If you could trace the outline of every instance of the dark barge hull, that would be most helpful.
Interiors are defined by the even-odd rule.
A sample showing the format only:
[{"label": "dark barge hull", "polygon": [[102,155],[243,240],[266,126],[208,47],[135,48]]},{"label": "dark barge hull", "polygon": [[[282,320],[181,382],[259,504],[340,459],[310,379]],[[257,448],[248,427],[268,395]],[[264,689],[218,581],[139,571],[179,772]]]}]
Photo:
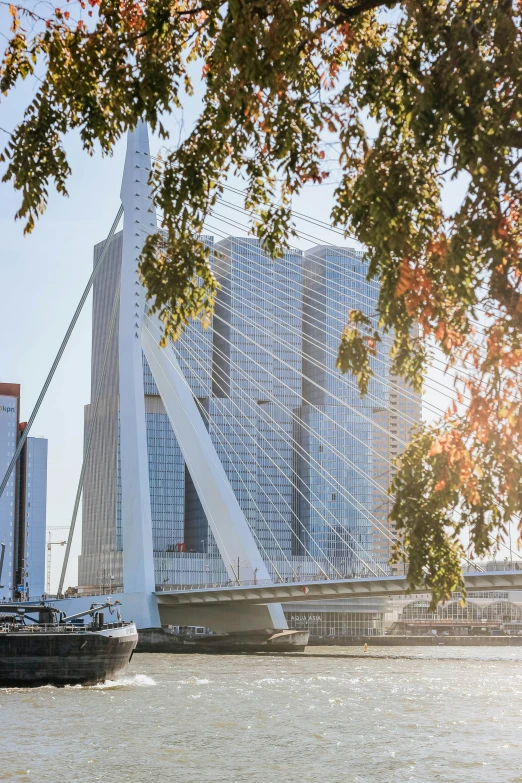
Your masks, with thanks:
[{"label": "dark barge hull", "polygon": [[104,681],[117,679],[125,674],[137,642],[137,636],[109,636],[95,633],[75,634],[51,633],[39,634],[15,633],[0,634],[0,687],[32,687],[46,685],[62,686],[79,684],[86,685],[95,685]]}]

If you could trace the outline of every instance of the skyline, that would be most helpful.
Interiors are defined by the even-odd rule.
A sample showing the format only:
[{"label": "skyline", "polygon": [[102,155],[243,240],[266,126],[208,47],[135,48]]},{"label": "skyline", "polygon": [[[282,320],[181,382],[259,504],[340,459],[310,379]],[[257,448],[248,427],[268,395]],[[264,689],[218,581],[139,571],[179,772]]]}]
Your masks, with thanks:
[{"label": "skyline", "polygon": [[[48,209],[30,236],[23,237],[21,224],[13,221],[18,195],[5,183],[0,184],[0,227],[3,232],[5,252],[14,262],[4,266],[4,291],[18,291],[23,281],[32,281],[23,292],[25,318],[20,319],[18,298],[4,297],[0,322],[2,332],[16,338],[3,353],[1,380],[21,384],[21,419],[28,418],[92,267],[92,246],[106,237],[119,203],[119,189],[124,156],[124,141],[118,145],[114,156],[105,160],[95,156],[91,161],[71,144],[74,154],[78,153],[78,161],[90,164],[74,166],[69,189],[69,200],[51,192]],[[92,295],[88,299],[31,433],[49,440],[48,506],[48,526],[69,525],[81,464],[83,433],[83,406],[87,404],[90,396],[90,344]],[[79,551],[81,523],[75,533],[66,583],[75,584],[76,564]],[[102,180],[105,184],[86,210],[77,204],[86,202],[85,192],[94,193]],[[53,556],[52,585],[56,585],[61,565],[59,556]],[[305,212],[309,194],[305,194],[297,207]],[[158,140],[151,136],[151,150],[157,152]],[[322,207],[320,215],[328,220],[328,210]],[[16,331],[9,327],[18,323]],[[333,189],[333,185],[321,190]]]},{"label": "skyline", "polygon": [[[92,247],[106,237],[119,204],[119,191],[125,151],[125,139],[119,142],[112,157],[103,158],[97,153],[91,158],[81,151],[77,134],[69,134],[67,147],[73,170],[68,186],[69,198],[63,198],[51,190],[48,209],[38,222],[31,235],[24,237],[21,223],[13,221],[19,198],[10,184],[0,183],[0,227],[2,231],[4,252],[11,262],[4,265],[4,291],[21,293],[3,297],[0,324],[3,334],[10,334],[0,370],[0,380],[21,384],[21,420],[28,418],[92,267]],[[48,526],[69,525],[81,464],[83,436],[83,409],[90,397],[90,347],[92,294],[86,304],[32,431],[33,436],[47,437],[49,444],[48,500]],[[335,182],[324,185],[307,187],[294,203],[294,209],[328,222]],[[77,584],[77,556],[80,552],[81,517],[75,533],[66,584]],[[17,100],[8,99],[2,126],[13,127],[25,96],[21,90]],[[196,94],[192,103],[192,111],[183,116],[185,134],[198,111],[200,97]],[[60,555],[53,555],[52,585],[56,586],[61,564]],[[459,199],[458,185],[447,194],[448,210]],[[151,134],[151,152],[156,155],[161,146],[159,140]],[[168,119],[174,138],[177,134],[176,117],[172,115]],[[232,233],[230,226],[214,218],[221,230],[228,235]],[[341,246],[354,247],[354,241],[335,237]],[[314,227],[314,234],[328,241],[328,232]],[[295,245],[304,250],[311,244],[295,239]],[[429,391],[428,399],[436,399],[438,395]],[[19,311],[23,300],[23,316]]]}]

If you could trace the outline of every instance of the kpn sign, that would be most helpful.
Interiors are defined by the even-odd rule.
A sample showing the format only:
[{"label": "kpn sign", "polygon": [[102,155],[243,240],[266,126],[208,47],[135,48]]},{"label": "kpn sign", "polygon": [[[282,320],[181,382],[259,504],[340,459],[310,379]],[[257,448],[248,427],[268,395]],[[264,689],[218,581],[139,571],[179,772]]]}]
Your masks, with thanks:
[{"label": "kpn sign", "polygon": [[0,413],[8,413],[6,414],[15,413],[16,409],[14,405],[10,405],[0,404]]}]

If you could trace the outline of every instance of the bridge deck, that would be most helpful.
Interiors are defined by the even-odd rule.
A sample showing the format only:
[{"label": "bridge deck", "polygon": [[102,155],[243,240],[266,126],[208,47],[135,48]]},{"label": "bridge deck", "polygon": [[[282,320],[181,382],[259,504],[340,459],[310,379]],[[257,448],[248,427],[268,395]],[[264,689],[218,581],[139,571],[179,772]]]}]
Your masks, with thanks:
[{"label": "bridge deck", "polygon": [[[388,576],[359,579],[309,581],[263,585],[232,585],[224,587],[208,587],[159,591],[155,593],[159,604],[172,606],[226,604],[237,602],[243,604],[279,603],[316,600],[333,600],[343,598],[382,597],[404,595],[408,593],[408,586],[405,578]],[[497,571],[465,574],[466,590],[522,590],[522,571]],[[428,592],[420,587],[416,592]]]}]

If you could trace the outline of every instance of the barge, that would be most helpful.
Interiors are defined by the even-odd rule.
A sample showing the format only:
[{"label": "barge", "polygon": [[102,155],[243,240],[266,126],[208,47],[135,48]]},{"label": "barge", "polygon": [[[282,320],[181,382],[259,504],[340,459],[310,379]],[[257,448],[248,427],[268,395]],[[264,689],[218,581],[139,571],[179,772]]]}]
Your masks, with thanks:
[{"label": "barge", "polygon": [[[0,604],[0,687],[30,687],[46,685],[94,685],[110,680],[115,680],[125,675],[138,640],[138,634],[134,622],[123,622],[117,605],[109,601],[100,605],[93,604],[89,610],[67,617],[64,613],[51,606],[45,605]],[[106,621],[105,608],[111,614],[116,611],[116,621]]]}]

